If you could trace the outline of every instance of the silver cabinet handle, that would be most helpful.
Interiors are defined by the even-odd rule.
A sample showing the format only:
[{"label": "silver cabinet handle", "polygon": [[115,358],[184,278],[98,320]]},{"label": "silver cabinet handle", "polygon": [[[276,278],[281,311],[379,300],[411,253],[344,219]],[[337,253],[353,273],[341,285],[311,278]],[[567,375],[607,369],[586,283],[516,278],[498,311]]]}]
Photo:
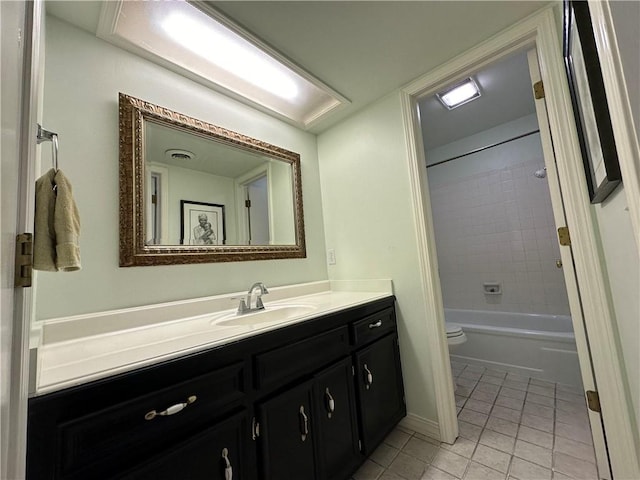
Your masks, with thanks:
[{"label": "silver cabinet handle", "polygon": [[328,419],[329,418],[331,418],[333,413],[335,410],[335,402],[330,392],[328,386],[325,390],[325,406],[327,410]]},{"label": "silver cabinet handle", "polygon": [[258,436],[259,438],[260,434],[260,426],[259,422],[257,422],[255,417],[253,417],[252,420],[252,439],[255,441]]},{"label": "silver cabinet handle", "polygon": [[364,364],[365,376],[365,389],[369,389],[373,381],[373,376],[370,370],[368,369],[367,364]]},{"label": "silver cabinet handle", "polygon": [[303,442],[305,441],[308,434],[309,433],[308,428],[308,418],[304,411],[304,406],[300,406],[299,412],[301,421],[300,424],[300,428],[301,438]]},{"label": "silver cabinet handle", "polygon": [[194,395],[192,395],[184,402],[175,404],[171,406],[160,412],[153,410],[146,413],[144,417],[147,420],[152,420],[158,416],[168,416],[173,415],[181,411],[189,405],[195,402],[198,398]]},{"label": "silver cabinet handle", "polygon": [[222,458],[224,459],[225,463],[225,480],[232,480],[233,475],[232,468],[231,464],[228,457],[228,453],[229,453],[227,448],[223,448],[222,453]]},{"label": "silver cabinet handle", "polygon": [[368,326],[369,329],[373,329],[382,326],[383,323],[381,319],[374,323],[370,323]]}]

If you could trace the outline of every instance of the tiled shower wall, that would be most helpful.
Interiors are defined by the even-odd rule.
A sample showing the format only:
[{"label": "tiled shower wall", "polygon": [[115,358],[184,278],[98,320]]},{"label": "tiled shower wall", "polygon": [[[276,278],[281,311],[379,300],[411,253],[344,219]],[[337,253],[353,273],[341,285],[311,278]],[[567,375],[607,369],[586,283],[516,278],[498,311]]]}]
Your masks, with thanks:
[{"label": "tiled shower wall", "polygon": [[[444,308],[453,308],[551,314],[570,314],[562,270],[555,265],[560,257],[547,180],[534,177],[534,173],[544,165],[538,134],[531,138],[516,140],[509,144],[428,168],[429,184]],[[484,282],[500,282],[503,294],[498,295],[484,294],[483,287]],[[473,175],[464,175],[464,162],[476,162]],[[485,162],[487,168],[478,167],[478,162]],[[495,155],[506,156],[496,161]]]}]

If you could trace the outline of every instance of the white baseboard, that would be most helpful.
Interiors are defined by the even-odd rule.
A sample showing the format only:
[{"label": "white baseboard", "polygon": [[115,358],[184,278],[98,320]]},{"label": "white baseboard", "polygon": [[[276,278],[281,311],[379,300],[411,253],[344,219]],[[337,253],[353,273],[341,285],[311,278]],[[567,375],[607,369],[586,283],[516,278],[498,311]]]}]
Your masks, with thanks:
[{"label": "white baseboard", "polygon": [[423,418],[409,412],[406,417],[401,420],[399,426],[408,429],[426,436],[435,440],[440,441],[440,432],[439,425],[437,422]]}]

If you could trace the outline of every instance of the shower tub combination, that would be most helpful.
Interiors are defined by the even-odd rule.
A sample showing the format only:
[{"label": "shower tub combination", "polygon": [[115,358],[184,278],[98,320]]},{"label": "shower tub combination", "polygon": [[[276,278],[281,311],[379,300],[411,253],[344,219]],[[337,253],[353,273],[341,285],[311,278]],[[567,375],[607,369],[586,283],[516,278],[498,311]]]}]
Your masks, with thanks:
[{"label": "shower tub combination", "polygon": [[467,337],[467,342],[456,347],[455,354],[451,354],[451,359],[457,362],[484,366],[490,368],[504,370],[548,381],[577,386],[582,384],[574,334],[570,315],[550,315],[455,309],[445,309],[445,322],[459,324]]}]

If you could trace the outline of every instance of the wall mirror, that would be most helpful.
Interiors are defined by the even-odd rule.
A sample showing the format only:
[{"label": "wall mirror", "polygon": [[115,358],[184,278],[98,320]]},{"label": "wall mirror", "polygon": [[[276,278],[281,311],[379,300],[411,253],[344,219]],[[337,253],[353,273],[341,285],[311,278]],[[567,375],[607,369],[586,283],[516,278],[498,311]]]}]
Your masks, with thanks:
[{"label": "wall mirror", "polygon": [[256,260],[306,257],[299,154],[121,93],[119,97],[120,219],[120,266],[139,266]]}]

